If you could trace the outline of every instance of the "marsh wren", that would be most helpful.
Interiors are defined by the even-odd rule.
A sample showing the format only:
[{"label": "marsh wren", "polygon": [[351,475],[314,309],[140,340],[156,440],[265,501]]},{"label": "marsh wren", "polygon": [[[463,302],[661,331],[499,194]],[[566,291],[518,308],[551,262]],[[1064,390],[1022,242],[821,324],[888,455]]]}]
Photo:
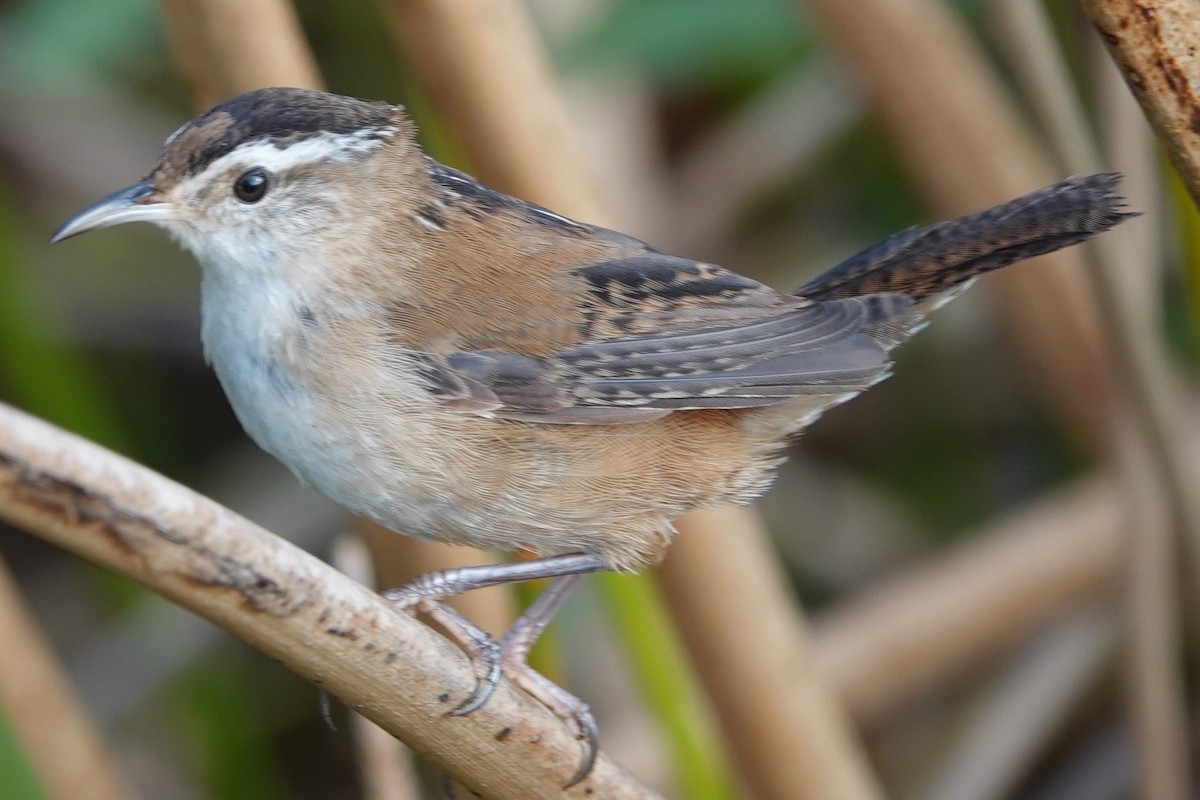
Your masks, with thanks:
[{"label": "marsh wren", "polygon": [[[585,778],[596,754],[596,729],[586,705],[525,666],[526,651],[582,573],[632,569],[659,562],[673,535],[672,520],[693,508],[749,501],[768,488],[787,440],[823,413],[888,376],[891,349],[919,330],[927,314],[981,273],[1085,240],[1127,218],[1113,173],[1074,178],[967,217],[900,232],[787,294],[715,265],[671,256],[629,236],[573,220],[495,191],[423,154],[402,108],[301,89],[274,88],[247,93],[210,109],[172,134],[150,175],[68,219],[52,240],[134,220],[154,221],[194,254],[202,266],[202,336],[206,353],[246,433],[299,477],[356,513],[409,535],[484,548],[533,550],[537,559],[431,573],[387,595],[408,610],[426,610],[468,649],[480,680],[457,714],[483,704],[503,672],[571,723],[586,742],[586,756],[570,784]],[[498,644],[440,601],[473,588],[538,578],[553,580]]]}]

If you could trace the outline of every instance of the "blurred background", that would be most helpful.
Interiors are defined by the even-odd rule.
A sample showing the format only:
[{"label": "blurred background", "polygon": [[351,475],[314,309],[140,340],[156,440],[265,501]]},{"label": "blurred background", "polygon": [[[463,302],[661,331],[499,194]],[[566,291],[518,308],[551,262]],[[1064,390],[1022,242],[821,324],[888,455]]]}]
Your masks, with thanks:
[{"label": "blurred background", "polygon": [[[1114,443],[1128,393],[1112,389],[1105,318],[1096,312],[1077,263],[1019,266],[1024,284],[989,278],[936,315],[929,329],[899,351],[894,378],[822,418],[797,444],[761,509],[793,591],[812,621],[814,658],[841,694],[885,796],[903,798],[1149,798],[1129,651],[1128,507],[1118,502],[1135,478]],[[784,290],[896,230],[982,207],[1080,170],[1056,123],[1032,43],[1006,1],[910,2],[936,76],[963,78],[956,62],[937,69],[943,35],[988,77],[991,96],[901,78],[910,57],[861,31],[838,4],[787,0],[532,0],[524,5],[535,20],[612,225],[677,254],[720,263]],[[181,69],[164,15],[176,4],[137,0],[0,0],[0,399],[128,455],[326,557],[348,523],[340,509],[302,487],[244,437],[200,351],[197,266],[151,226],[125,226],[51,248],[46,238],[69,213],[146,173],[166,136],[196,113],[197,81]],[[155,798],[354,798],[367,793],[350,734],[323,725],[315,689],[264,656],[153,595],[20,532],[0,527],[0,551],[135,794]],[[1195,304],[1200,226],[1082,10],[1070,4],[1019,3],[1040,18],[1103,167],[1129,172],[1123,191],[1144,214],[1112,245],[1140,319],[1180,385],[1193,383],[1197,364]],[[677,752],[614,628],[605,595],[589,585],[574,597],[553,644],[554,674],[596,708],[607,750],[669,796],[690,797]],[[469,172],[473,166],[398,40],[392,3],[297,0],[293,6],[327,88],[407,105],[429,153]],[[1195,616],[1176,619],[1175,567],[1188,559],[1177,549],[1155,583],[1166,592],[1166,662],[1179,690],[1169,700],[1185,754],[1193,752]],[[999,108],[1008,127],[969,156],[952,152],[954,140],[977,141],[972,131],[933,131],[939,99]],[[0,712],[0,797],[47,796]],[[755,796],[754,782],[734,777],[710,796]],[[1041,292],[1038,275],[1061,269],[1074,276]]]}]

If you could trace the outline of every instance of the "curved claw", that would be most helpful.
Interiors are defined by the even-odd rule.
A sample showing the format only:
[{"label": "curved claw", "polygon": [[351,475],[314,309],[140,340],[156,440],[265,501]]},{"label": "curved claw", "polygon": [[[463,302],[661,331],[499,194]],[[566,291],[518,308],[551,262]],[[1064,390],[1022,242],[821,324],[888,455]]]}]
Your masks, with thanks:
[{"label": "curved claw", "polygon": [[[480,708],[490,699],[503,674],[574,728],[576,738],[583,742],[583,759],[563,788],[569,788],[583,781],[593,770],[599,755],[599,729],[588,706],[528,666],[525,659],[530,648],[581,575],[607,568],[607,563],[597,555],[567,554],[511,564],[460,568],[429,573],[400,588],[384,592],[384,596],[407,613],[426,612],[465,650],[471,661],[477,682],[472,694],[445,716],[465,716]],[[498,642],[441,600],[467,590],[514,581],[551,577],[551,583]]]},{"label": "curved claw", "polygon": [[564,791],[581,782],[592,772],[599,754],[599,732],[597,723],[588,706],[529,667],[523,659],[527,648],[520,636],[507,635],[498,643],[490,638],[468,637],[462,643],[471,660],[477,679],[475,690],[456,708],[446,712],[444,716],[466,716],[484,705],[494,693],[502,674],[506,674],[516,683],[540,701],[562,719],[575,727],[575,737],[583,742],[583,757],[577,769],[563,786]]},{"label": "curved claw", "polygon": [[575,711],[574,720],[579,728],[578,738],[584,742],[584,756],[576,771],[563,786],[564,790],[571,788],[585,779],[593,770],[599,754],[599,729],[589,708],[585,705]]},{"label": "curved claw", "polygon": [[464,716],[478,709],[491,697],[501,677],[502,647],[493,638],[454,609],[438,600],[422,596],[410,586],[384,592],[383,596],[402,610],[409,613],[424,612],[440,625],[458,643],[470,660],[476,679],[476,684],[471,694],[455,708],[445,712],[445,716]]},{"label": "curved claw", "polygon": [[319,706],[323,720],[330,731],[337,732],[338,730],[333,718],[332,711],[332,697],[328,690],[322,688],[319,691]]},{"label": "curved claw", "polygon": [[519,637],[506,635],[501,642],[503,675],[545,706],[561,720],[573,728],[574,736],[583,743],[584,752],[581,763],[562,788],[567,789],[583,781],[590,774],[599,756],[599,733],[597,724],[588,705],[530,667],[524,660],[525,648],[513,645]]},{"label": "curved claw", "polygon": [[477,680],[475,690],[465,700],[452,710],[446,712],[444,716],[466,716],[484,705],[492,695],[499,682],[501,675],[501,647],[494,640],[488,640],[488,644],[468,653],[475,671]]}]

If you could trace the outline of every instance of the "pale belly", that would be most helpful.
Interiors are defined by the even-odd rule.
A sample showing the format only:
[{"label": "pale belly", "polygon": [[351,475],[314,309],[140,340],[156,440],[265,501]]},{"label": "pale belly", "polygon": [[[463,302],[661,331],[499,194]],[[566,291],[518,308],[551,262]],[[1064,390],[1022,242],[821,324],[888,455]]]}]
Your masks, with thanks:
[{"label": "pale belly", "polygon": [[208,355],[238,420],[253,441],[288,467],[299,479],[354,512],[366,516],[383,525],[416,536],[432,536],[428,512],[433,510],[422,487],[430,485],[428,476],[416,474],[393,442],[422,437],[406,434],[403,419],[393,420],[386,426],[352,397],[352,388],[341,402],[335,402],[278,362],[240,346],[226,347],[208,337]]},{"label": "pale belly", "polygon": [[523,544],[544,551],[590,549],[588,539],[601,540],[600,532],[586,533],[579,524],[583,515],[568,508],[549,506],[540,485],[547,481],[544,468],[524,459],[520,446],[488,459],[462,431],[483,422],[487,429],[504,423],[467,417],[440,408],[406,373],[405,365],[392,358],[388,372],[373,379],[355,374],[329,354],[307,353],[311,361],[298,361],[296,339],[269,338],[242,319],[205,313],[203,331],[206,351],[238,420],[253,441],[288,467],[298,478],[350,510],[388,528],[415,537],[508,550]]},{"label": "pale belly", "polygon": [[[441,407],[422,387],[415,368],[391,351],[371,353],[369,342],[357,342],[353,362],[315,349],[295,323],[288,334],[271,336],[227,303],[218,306],[227,313],[202,315],[204,346],[236,415],[250,437],[304,481],[353,512],[393,530],[416,537],[504,550],[525,547],[544,555],[580,551],[603,554],[615,568],[628,568],[660,559],[672,532],[671,520],[693,507],[746,499],[761,490],[774,448],[744,436],[736,419],[719,414],[674,415],[658,422],[608,426],[548,425],[492,419]],[[388,366],[371,374],[362,373],[363,353]],[[710,424],[690,425],[702,418]]]}]

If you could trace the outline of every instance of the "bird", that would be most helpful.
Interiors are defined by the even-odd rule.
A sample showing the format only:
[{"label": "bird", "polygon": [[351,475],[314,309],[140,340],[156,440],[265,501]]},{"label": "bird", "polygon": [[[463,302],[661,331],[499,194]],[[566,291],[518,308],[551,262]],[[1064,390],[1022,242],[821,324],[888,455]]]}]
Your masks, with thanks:
[{"label": "bird", "polygon": [[[531,559],[433,572],[384,594],[403,611],[426,611],[468,652],[478,683],[453,715],[480,708],[503,674],[554,711],[582,740],[583,756],[567,787],[586,779],[596,760],[599,733],[588,706],[526,665],[528,650],[582,574],[652,567],[665,556],[678,516],[694,509],[750,501],[767,490],[790,440],[822,414],[889,376],[892,350],[921,329],[930,313],[984,273],[1086,240],[1128,219],[1116,172],[1074,177],[973,215],[898,232],[792,291],[780,291],[721,266],[673,256],[631,236],[573,219],[499,192],[423,153],[404,107],[299,88],[275,87],[248,92],[216,105],[170,134],[148,176],[69,217],[50,241],[130,221],[152,221],[194,255],[201,268],[201,334],[207,358],[247,435],[304,481],[355,513],[406,535],[488,549],[530,551]],[[441,601],[474,588],[543,578],[550,583],[497,642]]]}]

